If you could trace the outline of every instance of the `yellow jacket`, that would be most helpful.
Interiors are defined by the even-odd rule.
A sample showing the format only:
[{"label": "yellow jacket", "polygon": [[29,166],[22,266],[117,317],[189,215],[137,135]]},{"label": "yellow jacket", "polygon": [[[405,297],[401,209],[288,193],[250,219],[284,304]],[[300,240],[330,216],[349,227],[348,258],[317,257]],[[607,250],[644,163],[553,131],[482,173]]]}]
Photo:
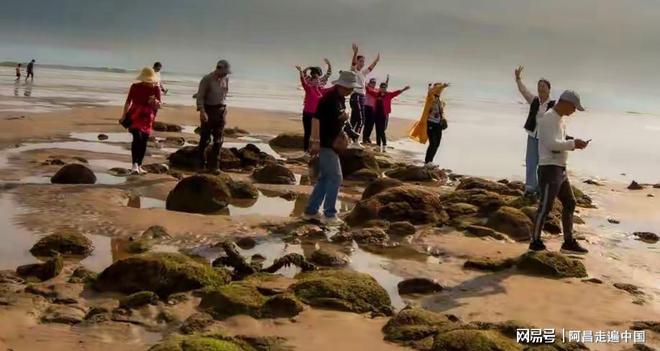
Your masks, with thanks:
[{"label": "yellow jacket", "polygon": [[445,87],[443,84],[437,83],[428,91],[420,120],[413,123],[413,124],[409,131],[409,137],[414,140],[420,143],[424,144],[428,141],[427,128],[427,122],[430,112],[432,103],[434,99],[434,95],[440,95]]}]

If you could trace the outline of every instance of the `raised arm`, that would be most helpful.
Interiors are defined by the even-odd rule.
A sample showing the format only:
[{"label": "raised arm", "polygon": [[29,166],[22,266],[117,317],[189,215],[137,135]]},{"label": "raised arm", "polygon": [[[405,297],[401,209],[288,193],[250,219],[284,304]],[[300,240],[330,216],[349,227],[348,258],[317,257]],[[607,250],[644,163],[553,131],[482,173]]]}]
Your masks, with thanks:
[{"label": "raised arm", "polygon": [[529,91],[522,81],[521,76],[524,69],[523,65],[515,69],[515,78],[518,89],[520,93],[527,102],[529,104],[531,104],[534,99],[534,95]]},{"label": "raised arm", "polygon": [[376,58],[368,68],[369,72],[373,71],[373,70],[380,60],[380,53],[379,53]]},{"label": "raised arm", "polygon": [[306,86],[305,75],[303,70],[300,65],[296,65],[295,68],[298,70],[299,74],[300,81],[302,86],[304,87]]},{"label": "raised arm", "polygon": [[391,93],[392,98],[396,97],[397,96],[410,89],[410,86],[405,86],[405,87],[399,90],[397,90]]},{"label": "raised arm", "polygon": [[324,58],[324,62],[326,63],[327,69],[326,67],[326,72],[324,76],[320,78],[320,86],[322,87],[326,85],[328,81],[332,74],[332,67],[330,61],[326,58]]},{"label": "raised arm", "polygon": [[388,74],[386,75],[386,79],[385,83],[389,86],[390,75]]},{"label": "raised arm", "polygon": [[352,46],[353,55],[352,57],[351,64],[351,68],[354,68],[357,64],[358,48],[357,44],[353,43]]}]

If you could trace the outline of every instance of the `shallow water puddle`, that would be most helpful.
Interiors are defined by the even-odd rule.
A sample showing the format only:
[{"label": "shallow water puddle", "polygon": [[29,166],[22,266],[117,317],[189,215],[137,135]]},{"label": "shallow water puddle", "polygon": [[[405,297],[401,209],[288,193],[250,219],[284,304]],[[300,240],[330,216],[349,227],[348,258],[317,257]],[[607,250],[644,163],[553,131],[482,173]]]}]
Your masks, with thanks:
[{"label": "shallow water puddle", "polygon": [[[71,139],[75,139],[84,141],[95,142],[125,143],[130,143],[132,140],[132,135],[127,132],[73,132],[69,135]],[[101,133],[109,138],[101,141],[98,137]]]},{"label": "shallow water puddle", "polygon": [[129,198],[126,206],[133,208],[144,209],[160,208],[164,209],[166,206],[166,201],[154,198],[142,196],[135,196]]}]

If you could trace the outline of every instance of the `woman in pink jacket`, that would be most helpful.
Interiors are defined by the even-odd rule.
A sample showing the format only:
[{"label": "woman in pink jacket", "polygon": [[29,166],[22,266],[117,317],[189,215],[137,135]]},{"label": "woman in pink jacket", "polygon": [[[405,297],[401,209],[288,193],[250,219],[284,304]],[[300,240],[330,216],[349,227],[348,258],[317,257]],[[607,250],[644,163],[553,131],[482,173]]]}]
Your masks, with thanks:
[{"label": "woman in pink jacket", "polygon": [[400,90],[392,91],[387,91],[388,83],[381,83],[379,89],[367,89],[367,94],[374,98],[374,108],[373,117],[376,129],[376,134],[377,144],[382,152],[386,151],[386,131],[389,115],[391,111],[392,100],[396,97],[410,88],[409,85]]},{"label": "woman in pink jacket", "polygon": [[[332,72],[330,63],[328,59],[324,59],[327,66],[326,74],[324,76],[320,67],[309,67],[304,70],[299,66],[296,66],[300,75],[300,81],[305,93],[303,113],[304,145],[304,151],[308,152],[311,133],[312,118],[316,111],[319,101],[323,95],[329,88],[324,88]],[[307,75],[306,71],[310,71],[309,76]]]}]

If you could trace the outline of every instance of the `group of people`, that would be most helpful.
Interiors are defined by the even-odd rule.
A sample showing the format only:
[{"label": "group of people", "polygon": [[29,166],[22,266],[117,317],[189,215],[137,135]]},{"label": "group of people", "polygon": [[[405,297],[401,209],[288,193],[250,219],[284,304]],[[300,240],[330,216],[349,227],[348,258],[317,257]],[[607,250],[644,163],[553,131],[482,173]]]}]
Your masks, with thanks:
[{"label": "group of people", "polygon": [[[29,80],[27,79],[34,80],[34,66],[37,60],[33,59],[26,65],[26,74],[25,81]],[[16,66],[15,70],[16,74],[16,78],[15,80],[16,82],[20,81],[20,80],[22,76],[22,67],[23,67],[22,63],[18,63]]]},{"label": "group of people", "polygon": [[[333,226],[343,222],[337,216],[336,204],[343,178],[339,155],[350,145],[358,145],[360,135],[364,144],[369,144],[374,125],[376,129],[376,143],[383,152],[387,142],[385,133],[393,99],[410,88],[388,91],[389,76],[376,90],[377,80],[367,78],[379,61],[380,55],[366,68],[364,56],[359,55],[357,45],[353,45],[353,57],[350,70],[340,71],[338,78],[326,86],[333,70],[328,59],[325,75],[320,67],[297,68],[305,96],[303,112],[304,150],[316,159],[317,179],[303,215],[305,219],[322,221]],[[556,102],[550,99],[551,83],[544,78],[537,82],[537,95],[532,94],[522,82],[523,66],[515,69],[515,78],[519,91],[530,107],[524,127],[527,132],[525,196],[539,199],[539,204],[529,248],[535,251],[546,249],[541,237],[542,230],[556,198],[562,203],[562,223],[564,238],[561,250],[573,253],[588,253],[573,237],[573,218],[576,202],[566,170],[568,152],[586,148],[590,141],[567,136],[565,118],[577,111],[584,111],[578,94],[570,90],[564,91]],[[214,71],[202,77],[195,98],[200,120],[199,162],[202,169],[211,172],[217,172],[219,167],[218,159],[222,145],[227,110],[225,102],[229,89],[230,64],[225,60],[219,60]],[[153,68],[144,68],[131,88],[124,107],[122,121],[133,136],[132,151],[134,172],[142,174],[142,163],[156,114],[162,103],[161,94],[166,92],[161,83],[159,73],[162,66],[157,62]],[[447,124],[444,111],[445,104],[440,95],[450,85],[446,83],[429,84],[422,116],[408,132],[412,139],[429,144],[425,157],[425,167],[431,167]],[[351,107],[350,115],[346,107],[347,96]],[[323,205],[323,216],[318,212]]]}]

